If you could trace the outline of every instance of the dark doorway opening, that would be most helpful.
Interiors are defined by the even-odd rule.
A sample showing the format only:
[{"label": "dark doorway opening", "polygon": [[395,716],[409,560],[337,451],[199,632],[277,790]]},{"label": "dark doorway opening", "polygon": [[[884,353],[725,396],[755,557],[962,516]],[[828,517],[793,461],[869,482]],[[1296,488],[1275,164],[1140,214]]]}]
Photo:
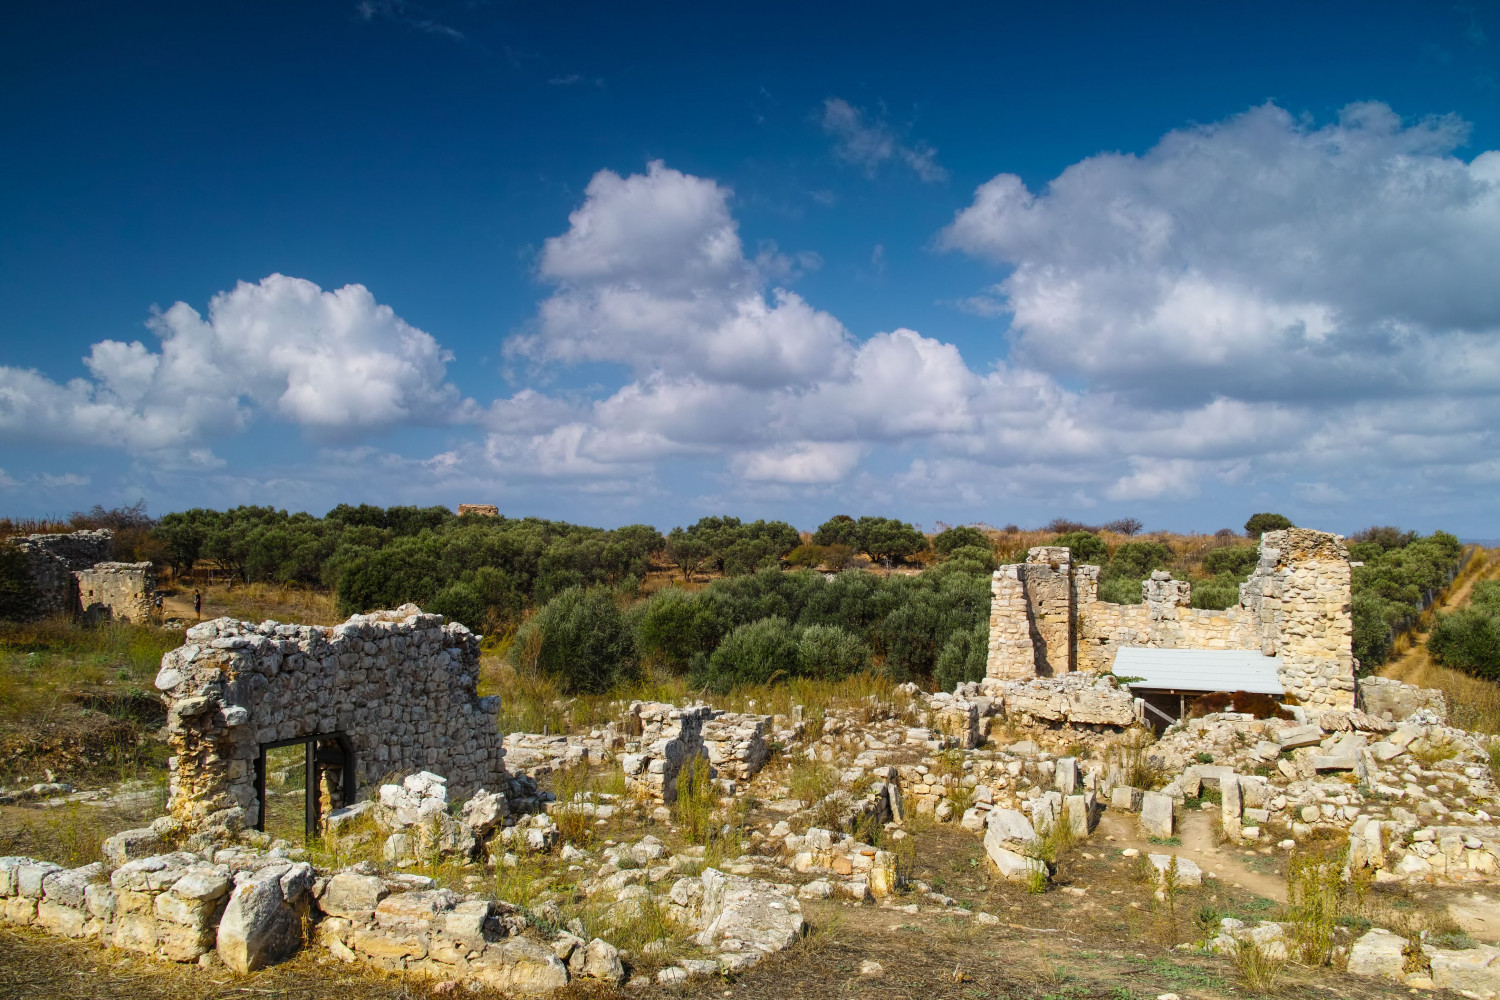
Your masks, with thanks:
[{"label": "dark doorway opening", "polygon": [[353,803],[356,795],[355,758],[352,743],[344,732],[334,732],[262,744],[256,763],[256,791],[259,805],[255,828],[265,832],[269,817],[277,834],[295,833],[293,829],[281,830],[294,811],[285,808],[298,790],[302,792],[303,836],[309,840],[315,838],[327,813]]}]

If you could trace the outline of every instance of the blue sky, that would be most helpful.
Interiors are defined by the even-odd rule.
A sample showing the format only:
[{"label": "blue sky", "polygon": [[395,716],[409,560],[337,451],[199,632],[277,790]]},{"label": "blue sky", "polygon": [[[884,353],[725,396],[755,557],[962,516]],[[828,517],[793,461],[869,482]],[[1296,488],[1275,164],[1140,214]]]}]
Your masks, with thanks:
[{"label": "blue sky", "polygon": [[256,502],[321,513],[336,503],[498,503],[507,513],[668,527],[712,512],[783,518],[808,529],[836,512],[894,514],[923,524],[1140,517],[1150,526],[1211,531],[1272,508],[1308,525],[1349,532],[1376,521],[1493,537],[1500,455],[1500,93],[1500,17],[1493,5],[973,5],[533,5],[338,1],[325,3],[28,5],[5,14],[0,169],[0,510],[35,515],[147,497],[152,511]]}]

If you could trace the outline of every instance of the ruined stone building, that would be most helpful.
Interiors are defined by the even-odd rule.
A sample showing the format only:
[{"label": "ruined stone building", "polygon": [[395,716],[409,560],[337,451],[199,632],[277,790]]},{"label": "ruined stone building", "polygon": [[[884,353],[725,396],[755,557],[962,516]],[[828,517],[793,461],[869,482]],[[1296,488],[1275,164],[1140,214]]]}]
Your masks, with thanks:
[{"label": "ruined stone building", "polygon": [[111,618],[139,622],[149,619],[156,579],[150,562],[130,563],[108,561],[113,548],[113,533],[108,528],[60,534],[34,534],[14,542],[25,558],[36,590],[36,612],[41,615],[84,615],[92,619]]},{"label": "ruined stone building", "polygon": [[[497,727],[500,698],[477,696],[479,638],[462,625],[410,606],[353,617],[336,627],[249,623],[223,618],[189,627],[185,645],[166,654],[155,683],[167,699],[171,763],[169,812],[192,827],[236,808],[246,825],[262,825],[267,750],[300,744],[308,749],[309,826],[326,812],[364,798],[382,776],[429,770],[440,771],[456,794],[501,788],[506,780],[502,739]],[[327,789],[334,801],[315,801]]]},{"label": "ruined stone building", "polygon": [[[1073,564],[1066,547],[1040,546],[1030,550],[1026,563],[1003,566],[993,574],[987,676],[998,681],[1081,672],[1104,674],[1113,671],[1121,649],[1195,650],[1205,653],[1172,669],[1176,693],[1195,696],[1205,692],[1246,690],[1242,677],[1258,665],[1244,653],[1258,653],[1269,690],[1319,708],[1353,708],[1355,694],[1349,558],[1341,536],[1295,527],[1262,535],[1259,564],[1241,590],[1240,604],[1224,611],[1191,608],[1191,585],[1159,570],[1143,583],[1143,603],[1123,606],[1097,600],[1099,566]],[[1149,677],[1133,685],[1138,694],[1153,687]],[[1197,676],[1181,678],[1185,668]]]}]

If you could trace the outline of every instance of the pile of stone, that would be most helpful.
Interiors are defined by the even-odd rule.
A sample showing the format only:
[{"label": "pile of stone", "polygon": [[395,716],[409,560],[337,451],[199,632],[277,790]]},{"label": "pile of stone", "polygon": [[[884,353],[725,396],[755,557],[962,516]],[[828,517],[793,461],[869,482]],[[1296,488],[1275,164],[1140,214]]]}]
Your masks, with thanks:
[{"label": "pile of stone", "polygon": [[[423,771],[405,778],[401,784],[382,784],[373,814],[376,824],[389,833],[382,850],[386,861],[399,862],[444,857],[470,858],[478,851],[479,835],[472,825],[450,814],[446,779],[431,772]],[[473,815],[488,834],[510,814],[504,796],[490,794],[482,789],[465,806],[465,816]]]},{"label": "pile of stone", "polygon": [[746,781],[752,778],[764,765],[769,756],[769,747],[764,738],[771,722],[770,717],[740,713],[716,712],[703,722],[701,732],[703,747],[712,766],[721,780]]},{"label": "pile of stone", "polygon": [[1135,697],[1127,690],[1120,688],[1111,674],[1068,673],[1057,677],[1020,680],[989,679],[970,685],[961,685],[955,690],[961,697],[972,698],[976,694],[989,698],[989,713],[1024,723],[1038,721],[1083,726],[1129,727],[1139,722],[1140,714]]},{"label": "pile of stone", "polygon": [[1350,973],[1388,979],[1414,989],[1444,989],[1482,1000],[1500,995],[1500,948],[1479,942],[1465,949],[1443,949],[1424,942],[1417,942],[1383,928],[1374,927],[1357,940],[1349,951],[1347,968]]},{"label": "pile of stone", "polygon": [[585,735],[541,734],[515,732],[504,737],[503,744],[509,769],[539,777],[556,770],[565,770],[576,766],[600,763],[624,747],[625,739],[612,725]]},{"label": "pile of stone", "polygon": [[789,885],[769,883],[724,873],[708,867],[700,876],[680,878],[673,886],[669,897],[671,917],[681,925],[698,930],[693,941],[700,947],[715,954],[720,967],[727,972],[738,971],[757,963],[766,956],[788,947],[804,933],[804,923],[800,906]]},{"label": "pile of stone", "polygon": [[316,903],[323,917],[316,928],[314,941],[345,962],[361,961],[389,971],[403,971],[432,979],[468,982],[502,991],[538,994],[566,986],[573,976],[618,983],[626,977],[617,949],[599,938],[586,941],[569,931],[560,933],[549,944],[524,935],[530,923],[514,905],[440,889],[394,892],[392,882],[368,871],[348,870],[319,883]]},{"label": "pile of stone", "polygon": [[1392,722],[1410,721],[1422,713],[1421,722],[1428,724],[1446,724],[1448,712],[1445,694],[1441,690],[1423,688],[1388,678],[1372,676],[1358,679],[1359,704],[1366,714]]},{"label": "pile of stone", "polygon": [[[785,831],[782,839],[793,870],[803,874],[818,872],[838,876],[849,881],[839,884],[839,893],[857,901],[890,897],[899,887],[897,866],[895,854],[858,841],[851,836],[827,829],[812,827],[801,836]],[[779,823],[772,831],[773,838],[782,829]]]}]

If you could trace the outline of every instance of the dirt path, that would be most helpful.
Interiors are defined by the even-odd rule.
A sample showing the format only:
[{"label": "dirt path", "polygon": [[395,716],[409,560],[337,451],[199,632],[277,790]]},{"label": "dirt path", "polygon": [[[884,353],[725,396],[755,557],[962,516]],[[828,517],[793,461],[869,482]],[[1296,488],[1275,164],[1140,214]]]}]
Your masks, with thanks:
[{"label": "dirt path", "polygon": [[[1438,611],[1451,611],[1468,604],[1473,587],[1479,582],[1500,577],[1500,560],[1494,550],[1479,549],[1473,557],[1474,561],[1481,561],[1476,572],[1469,572],[1433,606]],[[1409,682],[1432,663],[1426,649],[1427,631],[1411,634],[1407,650],[1380,668],[1378,672],[1380,676]]]},{"label": "dirt path", "polygon": [[1212,873],[1223,881],[1279,903],[1286,903],[1286,890],[1284,881],[1277,877],[1251,868],[1239,853],[1244,849],[1219,844],[1209,814],[1204,812],[1189,812],[1181,818],[1177,830],[1182,843],[1176,847],[1153,844],[1141,835],[1134,817],[1108,813],[1101,818],[1099,831],[1114,838],[1116,846],[1137,848],[1144,853],[1175,853],[1179,857],[1194,861],[1207,874]]}]

